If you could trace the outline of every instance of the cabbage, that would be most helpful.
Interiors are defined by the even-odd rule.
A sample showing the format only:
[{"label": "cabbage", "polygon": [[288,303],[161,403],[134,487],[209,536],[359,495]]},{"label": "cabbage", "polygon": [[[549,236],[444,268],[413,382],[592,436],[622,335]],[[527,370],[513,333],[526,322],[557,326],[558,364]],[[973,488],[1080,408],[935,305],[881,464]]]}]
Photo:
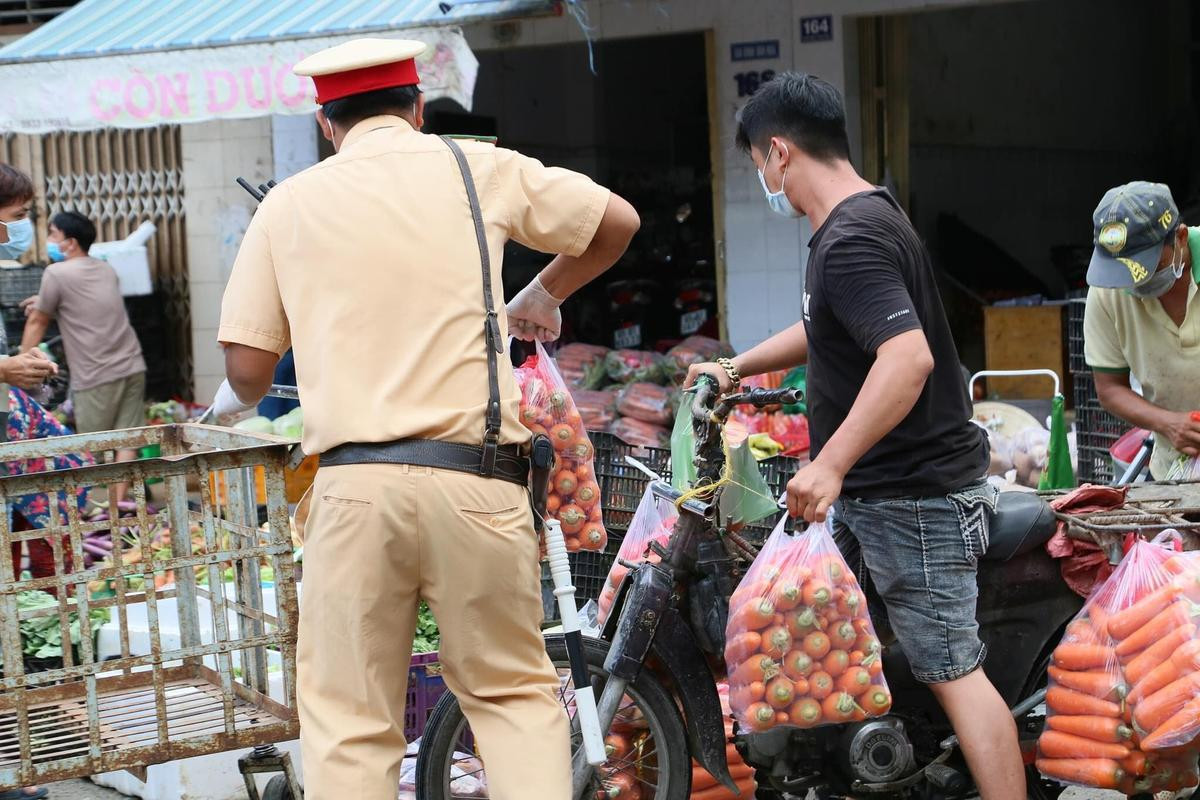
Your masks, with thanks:
[{"label": "cabbage", "polygon": [[256,416],[237,423],[233,426],[235,430],[260,434],[270,434],[274,433],[273,423],[265,417],[260,416]]},{"label": "cabbage", "polygon": [[303,414],[301,408],[298,407],[275,420],[273,423],[273,431],[275,435],[292,439],[298,439],[302,438],[303,430]]}]

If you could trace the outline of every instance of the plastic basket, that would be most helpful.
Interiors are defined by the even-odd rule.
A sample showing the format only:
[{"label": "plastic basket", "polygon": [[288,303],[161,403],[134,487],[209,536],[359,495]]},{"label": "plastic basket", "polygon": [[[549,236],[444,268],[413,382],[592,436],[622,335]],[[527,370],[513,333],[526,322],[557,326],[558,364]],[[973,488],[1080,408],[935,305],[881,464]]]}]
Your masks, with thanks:
[{"label": "plastic basket", "polygon": [[24,299],[39,294],[44,267],[35,265],[25,265],[18,268],[10,268],[0,269],[0,305],[9,306],[19,305]]},{"label": "plastic basket", "polygon": [[438,653],[413,654],[409,669],[404,722],[404,733],[406,741],[411,742],[422,736],[428,718],[439,699],[446,690]]},{"label": "plastic basket", "polygon": [[[297,600],[283,473],[289,443],[277,438],[197,425],[164,425],[135,429],[0,443],[0,461],[18,462],[90,451],[98,463],[50,472],[0,476],[0,731],[0,790],[291,740],[299,734],[295,679]],[[10,525],[10,498],[123,483],[132,483],[135,519],[88,521],[73,504],[51,504],[51,525],[36,531],[14,531]],[[41,617],[55,619],[66,642],[73,623],[79,626],[79,648],[65,648],[62,665],[28,673],[22,658],[21,622]],[[54,550],[53,575],[26,579],[18,576],[11,546],[43,538]],[[133,537],[137,558],[109,556],[85,569],[80,556],[83,536],[105,538],[120,554],[124,538]],[[252,469],[264,470],[268,524],[262,529],[250,498]],[[108,453],[158,447],[162,457],[103,464]],[[40,608],[18,606],[18,596],[35,589],[54,593],[56,602]],[[144,482],[162,478],[167,498],[162,511],[148,505]],[[92,639],[97,632],[119,642],[116,654],[105,658]],[[211,491],[209,478],[218,474],[228,490],[226,499]],[[260,569],[271,566],[275,585],[265,590]],[[201,487],[200,503],[189,502],[188,482]],[[107,627],[91,619],[93,611],[108,615]],[[145,641],[130,634],[146,630]]]}]

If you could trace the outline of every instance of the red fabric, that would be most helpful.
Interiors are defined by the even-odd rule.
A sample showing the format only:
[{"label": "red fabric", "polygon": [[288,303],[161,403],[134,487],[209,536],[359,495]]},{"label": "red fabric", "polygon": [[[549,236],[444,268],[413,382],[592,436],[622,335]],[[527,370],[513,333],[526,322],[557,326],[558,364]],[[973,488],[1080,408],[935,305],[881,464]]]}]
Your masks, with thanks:
[{"label": "red fabric", "polygon": [[[30,561],[30,573],[33,578],[49,577],[55,575],[53,549],[47,538],[26,540]],[[27,531],[35,529],[21,514],[13,514],[13,531]],[[63,575],[71,571],[71,563],[70,546],[67,537],[63,537],[63,557],[65,564]],[[19,573],[21,560],[21,542],[15,542],[11,546],[14,567]],[[56,589],[50,588],[47,592],[56,596]]]},{"label": "red fabric", "polygon": [[317,97],[317,103],[322,104],[351,95],[386,88],[415,85],[419,83],[419,79],[415,59],[407,60],[323,75],[313,76]]},{"label": "red fabric", "polygon": [[[1061,561],[1060,568],[1064,580],[1073,591],[1085,598],[1090,595],[1095,586],[1107,579],[1114,569],[1107,555],[1097,544],[1071,539],[1067,534],[1067,523],[1060,520],[1055,535],[1045,544],[1048,554]],[[1055,510],[1073,513],[1083,513],[1107,510],[1118,507],[1125,502],[1126,487],[1116,487],[1098,486],[1087,484],[1053,501],[1051,505]]]}]

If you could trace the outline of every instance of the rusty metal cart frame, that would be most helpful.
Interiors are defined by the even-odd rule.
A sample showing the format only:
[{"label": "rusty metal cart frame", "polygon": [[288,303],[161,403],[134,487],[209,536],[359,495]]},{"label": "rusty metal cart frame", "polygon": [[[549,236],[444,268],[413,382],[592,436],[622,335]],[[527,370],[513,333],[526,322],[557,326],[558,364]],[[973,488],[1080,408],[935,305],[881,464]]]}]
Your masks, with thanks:
[{"label": "rusty metal cart frame", "polygon": [[[0,700],[0,789],[124,769],[144,777],[147,766],[176,759],[251,747],[255,750],[239,761],[252,800],[258,797],[251,774],[283,769],[266,794],[303,796],[289,758],[270,745],[298,737],[295,678],[297,603],[284,475],[293,441],[202,425],[168,425],[0,444],[0,462],[33,460],[84,452],[98,456],[96,465],[0,477]],[[135,517],[89,522],[74,502],[50,502],[51,525],[34,531],[14,531],[10,523],[12,499],[41,493],[73,498],[77,489],[132,482]],[[19,622],[56,615],[63,642],[62,667],[26,672]],[[23,580],[10,545],[44,538],[53,550],[54,575]],[[100,663],[89,613],[96,609],[116,610],[120,654]],[[114,552],[121,553],[123,536],[141,556],[136,563],[107,559],[85,568],[83,540],[86,535],[111,536]],[[102,463],[106,453],[160,445],[161,457],[121,463]],[[130,614],[144,613],[149,653],[133,653],[130,635]],[[275,614],[264,608],[260,569],[264,560],[275,570]],[[53,592],[56,604],[32,609],[18,607],[18,595],[31,589]],[[144,482],[161,478],[167,493],[166,508],[156,513],[148,506]],[[283,697],[271,697],[269,651],[278,653]],[[255,469],[261,469],[259,490],[267,510],[266,530],[259,530]],[[113,597],[92,598],[89,583],[111,581]],[[178,638],[167,638],[159,623],[173,614],[178,618]],[[189,479],[200,490],[200,508],[188,506]],[[173,572],[175,582],[156,586],[155,578]],[[151,538],[156,526],[168,528],[170,536]],[[78,627],[78,646],[70,647],[72,624]],[[224,572],[232,564],[234,581],[227,585]]]}]

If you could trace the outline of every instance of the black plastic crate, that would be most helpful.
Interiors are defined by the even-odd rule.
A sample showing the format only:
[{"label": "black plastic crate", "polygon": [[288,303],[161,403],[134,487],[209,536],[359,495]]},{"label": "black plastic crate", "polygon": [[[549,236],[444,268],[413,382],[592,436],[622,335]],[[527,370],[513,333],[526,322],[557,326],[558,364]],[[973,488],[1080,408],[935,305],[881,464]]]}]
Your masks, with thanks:
[{"label": "black plastic crate", "polygon": [[1115,477],[1110,451],[1112,446],[1131,426],[1108,412],[1100,405],[1091,372],[1087,371],[1073,375],[1076,412],[1076,428],[1078,459],[1078,477],[1081,483],[1110,483]]},{"label": "black plastic crate", "polygon": [[24,300],[39,293],[44,267],[36,265],[25,265],[18,268],[10,268],[0,269],[0,305],[17,305]]},{"label": "black plastic crate", "polygon": [[1089,372],[1086,364],[1084,352],[1084,315],[1086,303],[1086,297],[1072,297],[1068,302],[1067,328],[1068,340],[1069,364],[1070,371],[1074,374],[1080,374]]},{"label": "black plastic crate", "polygon": [[608,433],[589,434],[595,448],[595,470],[601,490],[601,501],[606,528],[623,533],[627,530],[639,503],[650,481],[649,476],[626,461],[626,456],[632,456],[665,479],[670,481],[670,450],[631,445]]}]

